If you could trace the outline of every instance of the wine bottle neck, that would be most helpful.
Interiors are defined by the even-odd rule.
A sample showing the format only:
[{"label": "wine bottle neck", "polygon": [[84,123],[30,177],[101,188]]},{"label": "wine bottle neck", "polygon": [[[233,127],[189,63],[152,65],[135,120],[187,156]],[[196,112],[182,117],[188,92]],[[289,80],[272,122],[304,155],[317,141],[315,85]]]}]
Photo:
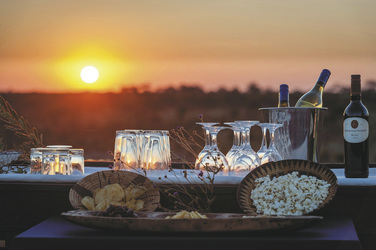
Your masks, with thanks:
[{"label": "wine bottle neck", "polygon": [[316,85],[319,85],[323,87],[324,88],[331,74],[329,70],[325,69],[321,72],[321,73],[317,81]]},{"label": "wine bottle neck", "polygon": [[361,99],[361,86],[360,75],[352,75],[351,82],[350,94],[352,102],[353,101],[360,101]]},{"label": "wine bottle neck", "polygon": [[278,107],[289,107],[289,94],[288,85],[284,84],[281,84],[280,87],[279,98]]},{"label": "wine bottle neck", "polygon": [[324,88],[326,84],[326,82],[319,80],[316,82],[315,88],[317,85],[317,87],[321,87]]},{"label": "wine bottle neck", "polygon": [[351,101],[361,101],[361,95],[351,95]]}]

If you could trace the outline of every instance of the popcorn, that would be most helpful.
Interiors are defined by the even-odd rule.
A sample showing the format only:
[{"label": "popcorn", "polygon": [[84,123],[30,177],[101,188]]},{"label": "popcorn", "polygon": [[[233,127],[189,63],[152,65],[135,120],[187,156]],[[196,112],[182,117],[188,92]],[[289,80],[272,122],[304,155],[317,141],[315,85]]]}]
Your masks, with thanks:
[{"label": "popcorn", "polygon": [[318,208],[321,203],[325,200],[329,193],[330,184],[313,176],[302,175],[299,177],[297,171],[278,177],[274,177],[271,179],[269,175],[265,177],[260,177],[255,180],[256,186],[250,195],[257,210],[257,213],[261,213],[265,215],[302,215],[310,212]]}]

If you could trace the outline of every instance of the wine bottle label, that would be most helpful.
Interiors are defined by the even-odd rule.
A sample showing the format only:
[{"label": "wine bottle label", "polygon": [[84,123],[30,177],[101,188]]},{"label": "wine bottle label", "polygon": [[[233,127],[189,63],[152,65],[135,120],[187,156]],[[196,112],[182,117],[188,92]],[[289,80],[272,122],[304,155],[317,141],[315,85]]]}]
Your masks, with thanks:
[{"label": "wine bottle label", "polygon": [[344,138],[347,142],[352,143],[360,143],[364,141],[368,138],[369,134],[369,125],[367,120],[362,118],[356,117],[351,117],[344,120],[343,129],[344,127]]}]

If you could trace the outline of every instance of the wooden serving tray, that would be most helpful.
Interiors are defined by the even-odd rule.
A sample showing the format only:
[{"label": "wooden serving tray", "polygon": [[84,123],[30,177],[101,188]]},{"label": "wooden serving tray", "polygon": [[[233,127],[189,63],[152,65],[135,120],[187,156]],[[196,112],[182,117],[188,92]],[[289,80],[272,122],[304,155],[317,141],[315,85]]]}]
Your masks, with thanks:
[{"label": "wooden serving tray", "polygon": [[165,212],[140,212],[136,218],[110,217],[96,216],[96,211],[77,210],[64,212],[60,215],[67,220],[83,226],[98,229],[107,230],[143,232],[214,232],[259,231],[270,231],[284,229],[295,230],[303,228],[323,219],[321,216],[274,216],[252,215],[233,213],[201,213],[209,218],[205,219],[166,219],[166,216],[171,216],[177,213]]}]

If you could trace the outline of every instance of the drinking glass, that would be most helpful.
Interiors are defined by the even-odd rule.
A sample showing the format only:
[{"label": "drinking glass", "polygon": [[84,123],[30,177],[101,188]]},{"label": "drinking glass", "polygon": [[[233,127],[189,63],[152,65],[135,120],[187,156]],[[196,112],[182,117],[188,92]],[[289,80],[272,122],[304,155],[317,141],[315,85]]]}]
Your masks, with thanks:
[{"label": "drinking glass", "polygon": [[70,172],[69,174],[72,175],[83,175],[84,173],[84,150],[82,149],[72,149],[72,145],[47,145],[46,148],[48,149],[52,149],[69,150],[70,164],[69,168]]},{"label": "drinking glass", "polygon": [[275,123],[268,123],[270,124],[265,124],[266,128],[269,130],[271,139],[270,140],[270,145],[267,151],[264,155],[261,160],[261,164],[266,164],[264,163],[275,161],[279,161],[283,159],[277,149],[275,145],[275,130],[283,126],[283,124]]},{"label": "drinking glass", "polygon": [[257,152],[257,156],[258,155],[261,160],[262,158],[267,151],[268,150],[267,143],[267,128],[266,126],[270,123],[258,123],[257,125],[261,127],[262,133],[262,139],[260,148]]},{"label": "drinking glass", "polygon": [[55,175],[84,175],[84,149],[71,149],[72,146],[62,145],[50,145],[43,148],[31,148],[30,153],[30,174]]},{"label": "drinking glass", "polygon": [[70,158],[69,149],[67,148],[44,148],[42,151],[42,174],[45,175],[71,175],[72,171],[71,165],[70,162]]},{"label": "drinking glass", "polygon": [[135,129],[127,129],[125,130],[117,130],[116,133],[114,152],[114,169],[118,170],[121,169],[136,170],[140,167],[141,153],[142,135],[143,131]]},{"label": "drinking glass", "polygon": [[30,174],[41,174],[42,170],[42,152],[43,148],[31,148],[30,153]]},{"label": "drinking glass", "polygon": [[231,171],[236,173],[240,172],[243,174],[259,166],[260,164],[260,160],[256,152],[252,148],[250,142],[250,129],[260,121],[235,121],[240,126],[241,130],[241,143],[240,148],[233,158],[231,165]]},{"label": "drinking glass", "polygon": [[[196,122],[196,124],[201,125],[204,131],[204,137],[205,143],[204,147],[201,151],[197,156],[196,162],[197,162],[201,161],[204,156],[209,152],[211,144],[211,140],[212,141],[210,133],[207,128],[211,127],[218,124],[219,123],[211,122]],[[199,169],[198,167],[197,169]]]},{"label": "drinking glass", "polygon": [[138,146],[137,139],[137,135],[133,134],[127,134],[122,137],[121,149],[120,156],[121,166],[120,164],[120,169],[135,170],[139,168],[140,163]]},{"label": "drinking glass", "polygon": [[143,134],[142,152],[141,161],[141,166],[145,171],[156,170],[162,170],[166,171],[169,170],[171,163],[170,144],[168,130],[146,130]]},{"label": "drinking glass", "polygon": [[220,131],[224,129],[228,129],[228,127],[218,126],[212,126],[210,127],[203,127],[205,130],[209,132],[211,140],[209,148],[205,151],[201,158],[197,158],[195,164],[195,169],[203,170],[206,171],[208,170],[214,172],[220,171],[227,172],[229,171],[229,168],[227,160],[225,156],[219,149],[217,143],[217,136]]},{"label": "drinking glass", "polygon": [[70,160],[72,171],[72,175],[83,175],[84,173],[84,150],[82,149],[69,149],[70,156]]},{"label": "drinking glass", "polygon": [[233,138],[233,144],[231,148],[226,155],[226,158],[228,162],[230,170],[232,169],[232,165],[231,165],[233,158],[239,150],[240,149],[241,141],[241,127],[235,122],[226,122],[223,124],[230,125],[234,133]]},{"label": "drinking glass", "polygon": [[164,152],[166,160],[167,166],[170,167],[171,167],[171,159],[170,144],[170,140],[169,131],[165,130],[161,130],[162,135],[163,139],[163,143],[162,147],[164,148]]}]

